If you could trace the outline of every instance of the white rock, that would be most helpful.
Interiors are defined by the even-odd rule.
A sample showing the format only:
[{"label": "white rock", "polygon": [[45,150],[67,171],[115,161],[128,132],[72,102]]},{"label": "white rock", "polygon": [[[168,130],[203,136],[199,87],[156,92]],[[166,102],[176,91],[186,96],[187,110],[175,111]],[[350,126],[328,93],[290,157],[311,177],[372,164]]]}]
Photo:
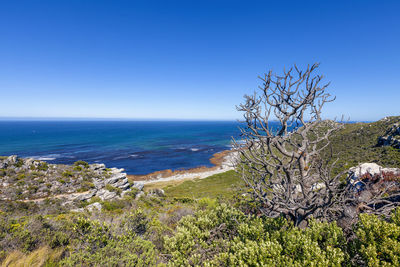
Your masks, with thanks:
[{"label": "white rock", "polygon": [[135,181],[132,186],[135,188],[140,189],[138,190],[142,190],[144,186],[144,183],[143,182],[139,182]]},{"label": "white rock", "polygon": [[105,165],[103,164],[91,164],[90,167],[90,169],[95,170],[103,170],[105,169]]},{"label": "white rock", "polygon": [[371,175],[380,174],[382,170],[382,167],[375,163],[363,163],[356,167],[350,168],[349,173],[350,171],[351,175],[357,178],[358,178],[367,173],[370,173]]},{"label": "white rock", "polygon": [[12,155],[8,157],[7,158],[6,160],[9,164],[13,164],[17,162],[17,156],[16,155]]},{"label": "white rock", "polygon": [[101,179],[94,179],[92,180],[94,185],[96,189],[100,189],[104,187],[104,181]]},{"label": "white rock", "polygon": [[100,189],[102,190],[99,190],[96,194],[100,199],[104,201],[105,200],[109,200],[114,198],[118,195],[114,192],[111,192],[105,189]]},{"label": "white rock", "polygon": [[124,173],[118,173],[113,175],[109,178],[105,180],[105,183],[108,184],[113,184],[121,180],[126,179],[126,174]]}]

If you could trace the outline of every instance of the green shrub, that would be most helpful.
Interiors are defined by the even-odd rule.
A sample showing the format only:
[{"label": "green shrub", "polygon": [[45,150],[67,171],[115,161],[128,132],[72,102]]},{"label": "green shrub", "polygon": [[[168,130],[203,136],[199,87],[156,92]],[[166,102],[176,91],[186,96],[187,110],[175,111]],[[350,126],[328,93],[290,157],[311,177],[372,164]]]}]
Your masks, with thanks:
[{"label": "green shrub", "polygon": [[26,178],[26,174],[24,173],[20,173],[22,174],[18,174],[16,178],[18,180],[24,180]]},{"label": "green shrub", "polygon": [[24,163],[24,161],[22,159],[18,158],[16,163],[13,165],[16,167],[22,167]]},{"label": "green shrub", "polygon": [[89,163],[88,163],[84,161],[80,160],[73,163],[75,164],[73,165],[77,166],[81,166],[85,168],[88,168],[89,167]]},{"label": "green shrub", "polygon": [[126,215],[123,219],[123,220],[121,224],[124,229],[126,232],[135,234],[142,235],[147,231],[149,223],[149,220],[144,212],[140,209],[138,210],[137,210],[132,213]]},{"label": "green shrub", "polygon": [[26,184],[27,183],[23,180],[19,180],[16,184],[18,186],[22,186]]},{"label": "green shrub", "polygon": [[128,236],[121,236],[113,237],[108,241],[106,245],[95,250],[88,248],[81,250],[73,251],[70,256],[60,262],[60,266],[139,266],[155,266],[157,261],[157,255],[153,244],[149,241],[144,240],[140,238],[127,235]]},{"label": "green shrub", "polygon": [[60,232],[57,231],[57,232],[52,233],[51,238],[49,242],[49,244],[50,248],[55,249],[53,248],[61,247],[65,246],[69,244],[69,237],[66,233]]},{"label": "green shrub", "polygon": [[73,177],[74,176],[73,173],[67,170],[63,172],[62,175],[62,176],[66,178]]},{"label": "green shrub", "polygon": [[117,212],[121,212],[121,210],[124,206],[124,203],[121,201],[116,200],[112,201],[105,201],[103,202],[103,206],[104,210],[108,211]]},{"label": "green shrub", "polygon": [[48,162],[42,162],[37,166],[37,170],[43,171],[47,171],[49,167],[47,163]]},{"label": "green shrub", "polygon": [[34,178],[41,176],[41,174],[35,171],[32,171],[30,174],[31,177]]},{"label": "green shrub", "polygon": [[60,266],[154,266],[158,260],[156,251],[153,244],[149,241],[147,241],[128,233],[124,233],[120,235],[113,234],[110,227],[103,223],[82,218],[78,218],[73,227],[74,234],[76,238],[74,246],[70,246],[70,251],[69,256],[60,262]]},{"label": "green shrub", "polygon": [[78,171],[82,171],[83,170],[82,166],[75,166],[73,169],[73,170]]},{"label": "green shrub", "polygon": [[86,181],[82,182],[82,189],[84,189],[84,191],[85,191],[95,188],[95,187],[94,183]]},{"label": "green shrub", "polygon": [[271,266],[275,265],[316,266],[339,266],[344,260],[346,256],[341,248],[345,246],[345,240],[341,229],[334,224],[312,222],[310,228],[303,230],[293,226],[284,220],[280,219],[264,219],[245,214],[234,208],[224,204],[198,212],[193,216],[186,216],[179,222],[176,233],[171,237],[165,237],[165,252],[171,255],[169,265],[174,266],[202,265],[219,266]]},{"label": "green shrub", "polygon": [[124,196],[125,199],[130,200],[135,199],[136,195],[138,194],[140,190],[136,188],[133,187],[132,186],[131,191],[126,192]]},{"label": "green shrub", "polygon": [[106,184],[105,189],[111,192],[114,192],[118,194],[116,195],[121,195],[122,191],[122,189],[115,187],[109,184]]},{"label": "green shrub", "polygon": [[377,216],[365,214],[361,214],[356,232],[357,238],[357,248],[359,253],[368,266],[381,266],[385,265],[390,266],[400,266],[400,210],[398,209],[394,213],[390,222],[379,219]]}]

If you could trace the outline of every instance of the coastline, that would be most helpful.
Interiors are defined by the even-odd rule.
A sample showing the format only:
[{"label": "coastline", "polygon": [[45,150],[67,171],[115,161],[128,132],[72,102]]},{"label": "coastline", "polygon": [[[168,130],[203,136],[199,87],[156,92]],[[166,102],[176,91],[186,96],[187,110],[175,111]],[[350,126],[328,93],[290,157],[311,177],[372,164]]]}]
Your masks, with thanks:
[{"label": "coastline", "polygon": [[163,182],[184,180],[197,179],[195,178],[201,179],[220,173],[235,169],[233,166],[234,161],[237,156],[237,152],[233,150],[224,150],[224,151],[216,153],[210,158],[210,162],[216,166],[210,167],[206,167],[202,166],[189,169],[185,170],[179,170],[173,171],[170,169],[157,171],[144,175],[127,175],[127,178],[131,181],[141,182],[144,184],[150,184],[154,183]]}]

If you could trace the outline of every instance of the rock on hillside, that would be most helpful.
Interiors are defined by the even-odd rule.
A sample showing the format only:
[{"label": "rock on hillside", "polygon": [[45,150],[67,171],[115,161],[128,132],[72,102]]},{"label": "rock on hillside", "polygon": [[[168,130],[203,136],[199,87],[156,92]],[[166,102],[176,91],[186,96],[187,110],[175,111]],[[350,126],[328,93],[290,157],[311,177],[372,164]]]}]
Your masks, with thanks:
[{"label": "rock on hillside", "polygon": [[[143,184],[139,182],[130,183],[124,170],[115,168],[107,169],[104,164],[89,164],[83,161],[78,161],[73,165],[49,164],[45,162],[29,158],[25,159],[14,156],[0,157],[0,200],[18,200],[26,202],[33,201],[39,203],[47,199],[59,199],[74,208],[74,202],[87,201],[94,197],[97,197],[102,200],[111,200],[121,198],[133,189],[137,191],[143,190]],[[98,209],[98,205],[94,208]]]},{"label": "rock on hillside", "polygon": [[356,221],[358,214],[362,212],[373,213],[377,212],[381,215],[391,211],[391,209],[400,205],[400,168],[385,168],[375,163],[363,163],[355,167],[349,169],[347,181],[350,189],[348,193],[352,200],[352,202],[348,202],[346,206],[343,208],[345,216],[338,220],[338,224],[342,226],[349,225]]},{"label": "rock on hillside", "polygon": [[360,122],[356,123],[346,123],[343,128],[333,134],[330,139],[332,147],[327,148],[321,155],[324,158],[329,158],[332,154],[334,159],[338,158],[335,173],[347,170],[353,166],[357,166],[361,163],[368,162],[374,162],[382,166],[389,167],[400,167],[400,149],[393,147],[394,143],[391,143],[396,137],[394,129],[398,129],[400,125],[400,117],[389,117],[375,122],[367,123]]},{"label": "rock on hillside", "polygon": [[400,122],[393,124],[393,126],[386,132],[384,136],[379,137],[378,142],[378,146],[391,146],[395,148],[400,149]]}]

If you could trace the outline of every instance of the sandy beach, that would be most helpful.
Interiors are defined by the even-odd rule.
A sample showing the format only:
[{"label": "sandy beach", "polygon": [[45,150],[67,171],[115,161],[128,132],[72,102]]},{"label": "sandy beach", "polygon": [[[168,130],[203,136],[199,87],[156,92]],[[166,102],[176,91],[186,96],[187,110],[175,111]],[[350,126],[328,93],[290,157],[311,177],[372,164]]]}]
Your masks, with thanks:
[{"label": "sandy beach", "polygon": [[210,162],[216,166],[210,167],[199,167],[186,170],[179,170],[173,171],[169,169],[155,172],[145,175],[127,175],[128,179],[132,181],[140,181],[145,184],[149,184],[161,182],[175,181],[195,179],[202,179],[216,174],[225,172],[234,169],[234,162],[237,157],[238,152],[231,150],[227,150],[214,154],[210,161]]}]

